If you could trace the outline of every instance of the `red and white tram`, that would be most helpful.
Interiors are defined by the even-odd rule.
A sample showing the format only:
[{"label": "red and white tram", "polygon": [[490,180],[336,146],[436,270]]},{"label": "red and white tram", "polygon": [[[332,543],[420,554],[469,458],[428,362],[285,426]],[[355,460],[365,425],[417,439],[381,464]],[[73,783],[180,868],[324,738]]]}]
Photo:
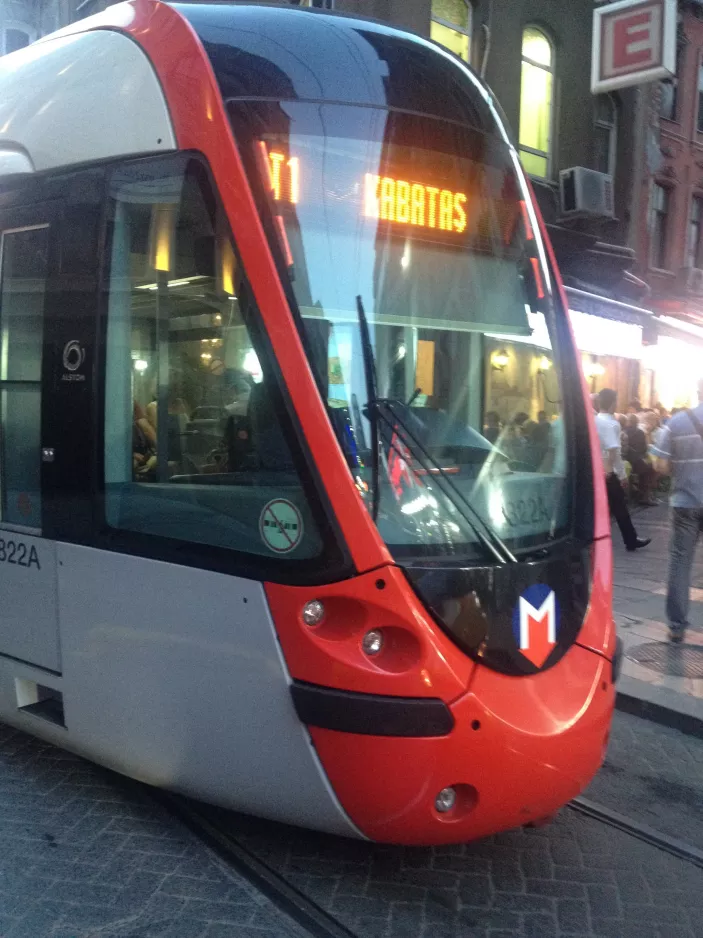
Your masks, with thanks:
[{"label": "red and white tram", "polygon": [[406,843],[461,841],[548,817],[584,787],[601,763],[613,707],[618,654],[611,614],[611,545],[598,452],[557,269],[525,177],[492,95],[465,65],[429,41],[370,21],[312,11],[252,5],[173,4],[136,0],[116,6],[0,61],[0,719],[139,779],[233,808],[339,834]]}]

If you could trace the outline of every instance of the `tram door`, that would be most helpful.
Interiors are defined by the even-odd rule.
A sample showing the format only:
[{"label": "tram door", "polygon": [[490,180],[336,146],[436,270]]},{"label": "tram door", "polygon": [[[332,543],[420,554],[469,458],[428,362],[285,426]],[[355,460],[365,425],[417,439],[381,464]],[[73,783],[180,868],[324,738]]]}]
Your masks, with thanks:
[{"label": "tram door", "polygon": [[42,451],[42,382],[44,335],[44,317],[48,278],[50,225],[49,214],[34,207],[0,213],[0,653],[54,671],[60,671],[55,550],[53,542],[42,539],[42,459],[51,460],[51,451]]}]

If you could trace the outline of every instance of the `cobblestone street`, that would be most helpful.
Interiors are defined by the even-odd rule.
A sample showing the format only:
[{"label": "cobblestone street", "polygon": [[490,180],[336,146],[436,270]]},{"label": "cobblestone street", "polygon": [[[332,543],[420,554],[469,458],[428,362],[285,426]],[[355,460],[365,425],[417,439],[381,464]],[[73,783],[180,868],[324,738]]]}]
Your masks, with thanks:
[{"label": "cobblestone street", "polygon": [[0,937],[5,938],[266,938],[300,938],[304,933],[244,880],[223,865],[214,854],[164,812],[140,788],[49,745],[0,725]]},{"label": "cobblestone street", "polygon": [[[703,870],[568,808],[547,828],[506,833],[479,843],[429,849],[377,846],[294,829],[211,809],[210,817],[360,938],[548,938],[552,936],[628,938],[703,938]],[[293,938],[306,934],[152,800],[147,790],[5,727],[0,732],[0,936],[8,938]],[[703,741],[625,714],[617,714],[606,766],[586,796],[692,843],[703,844]]]}]

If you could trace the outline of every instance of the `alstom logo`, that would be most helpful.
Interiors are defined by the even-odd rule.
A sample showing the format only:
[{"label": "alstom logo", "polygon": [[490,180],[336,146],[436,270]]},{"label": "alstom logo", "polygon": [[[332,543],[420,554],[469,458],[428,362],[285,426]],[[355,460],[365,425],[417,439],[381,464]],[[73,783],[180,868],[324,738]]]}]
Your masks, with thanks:
[{"label": "alstom logo", "polygon": [[559,611],[554,590],[543,584],[536,584],[526,589],[520,597],[513,613],[513,633],[521,653],[537,668],[542,666],[556,645],[559,626]]}]

